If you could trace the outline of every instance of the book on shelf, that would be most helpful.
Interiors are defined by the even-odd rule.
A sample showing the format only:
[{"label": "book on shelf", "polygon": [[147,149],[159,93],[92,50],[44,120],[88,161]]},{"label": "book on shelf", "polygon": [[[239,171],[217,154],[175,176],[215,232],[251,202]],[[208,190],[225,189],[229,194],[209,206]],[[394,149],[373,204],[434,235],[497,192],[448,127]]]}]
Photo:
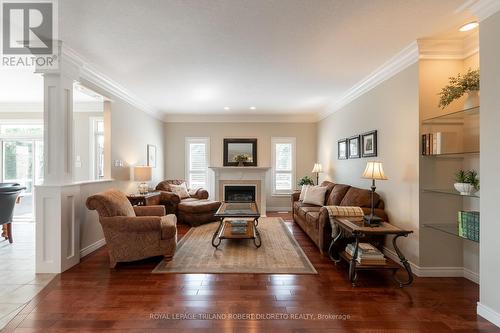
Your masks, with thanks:
[{"label": "book on shelf", "polygon": [[246,234],[247,230],[246,226],[244,227],[233,227],[235,226],[231,227],[231,233],[236,235],[245,234]]},{"label": "book on shelf", "polygon": [[[368,243],[359,243],[358,248],[358,252],[356,257],[356,261],[361,264],[374,265],[378,264],[382,265],[386,263],[386,259],[381,251],[372,245]],[[352,243],[348,244],[345,250],[347,254],[348,254],[353,258],[356,244]]]},{"label": "book on shelf", "polygon": [[451,132],[434,132],[430,133],[422,134],[422,155],[438,155],[448,153],[455,153],[460,151],[459,142],[457,138],[457,133]]},{"label": "book on shelf", "polygon": [[480,225],[479,226],[480,218],[480,213],[476,211],[458,211],[458,230],[459,236],[470,240],[478,242],[479,241]]},{"label": "book on shelf", "polygon": [[230,223],[232,227],[246,227],[248,222],[245,220],[232,220]]}]

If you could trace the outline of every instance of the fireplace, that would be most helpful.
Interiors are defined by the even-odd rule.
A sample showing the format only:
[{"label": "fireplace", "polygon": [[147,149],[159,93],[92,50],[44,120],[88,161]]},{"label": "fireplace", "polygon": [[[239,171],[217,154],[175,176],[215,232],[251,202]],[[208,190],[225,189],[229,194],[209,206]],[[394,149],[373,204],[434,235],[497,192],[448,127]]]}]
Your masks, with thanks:
[{"label": "fireplace", "polygon": [[233,202],[256,202],[256,185],[224,185],[224,201],[228,202],[232,201]]}]

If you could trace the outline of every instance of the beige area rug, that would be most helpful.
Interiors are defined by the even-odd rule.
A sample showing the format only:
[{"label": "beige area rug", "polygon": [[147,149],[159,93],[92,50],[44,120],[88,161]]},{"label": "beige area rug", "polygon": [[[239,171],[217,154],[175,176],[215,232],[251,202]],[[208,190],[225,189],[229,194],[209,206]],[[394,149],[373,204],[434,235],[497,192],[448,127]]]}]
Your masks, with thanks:
[{"label": "beige area rug", "polygon": [[216,250],[211,244],[212,237],[219,224],[218,222],[204,225],[192,229],[180,240],[174,259],[169,262],[163,261],[154,269],[152,273],[255,273],[278,274],[317,274],[316,270],[306,256],[281,218],[260,218],[258,227],[263,244],[260,248],[256,248],[252,240],[223,239],[221,244]]}]

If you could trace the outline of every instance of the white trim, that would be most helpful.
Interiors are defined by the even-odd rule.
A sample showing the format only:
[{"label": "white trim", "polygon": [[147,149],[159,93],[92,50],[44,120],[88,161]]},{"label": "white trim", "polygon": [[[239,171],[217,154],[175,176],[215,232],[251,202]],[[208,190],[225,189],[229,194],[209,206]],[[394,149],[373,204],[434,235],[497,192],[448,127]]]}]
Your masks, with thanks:
[{"label": "white trim", "polygon": [[[272,161],[271,172],[272,172],[271,176],[272,184],[271,193],[273,196],[280,195],[290,195],[294,192],[296,177],[296,137],[271,137],[271,147]],[[276,190],[275,185],[276,185],[275,180],[276,173],[280,173],[275,170],[276,164],[276,148],[275,148],[278,143],[292,144],[292,158],[290,174],[291,174],[291,187],[290,191],[280,191]],[[282,171],[283,174],[288,171]]]},{"label": "white trim", "polygon": [[[414,274],[419,277],[462,277],[467,279],[475,283],[479,284],[479,274],[472,271],[463,267],[421,267],[409,261],[408,261]],[[400,265],[399,259],[396,253],[392,250],[386,247],[384,247],[383,251],[385,255]]]},{"label": "white trim", "polygon": [[370,74],[357,83],[346,92],[336,101],[327,107],[327,109],[319,114],[319,120],[321,120],[348,104],[354,100],[405,69],[418,61],[419,55],[418,46],[416,40],[403,49],[390,59],[383,64]]},{"label": "white trim", "polygon": [[500,327],[500,314],[489,307],[479,302],[477,302],[477,314],[497,326]]},{"label": "white trim", "polygon": [[315,123],[317,120],[316,111],[314,110],[309,113],[293,114],[272,114],[272,110],[269,114],[259,114],[255,115],[241,114],[165,114],[162,121],[169,123],[197,123],[201,122],[206,123],[231,123],[235,122],[242,123]]},{"label": "white trim", "polygon": [[422,39],[418,40],[419,54],[419,59],[449,60],[449,59],[462,60],[467,58],[479,52],[479,34],[476,32],[464,39]]},{"label": "white trim", "polygon": [[97,69],[78,53],[66,45],[64,45],[61,52],[65,58],[80,68],[79,78],[80,78],[89,82],[104,90],[110,94],[115,96],[144,112],[158,119],[163,121],[164,114],[158,110],[157,110],[144,101],[110,78]]},{"label": "white trim", "polygon": [[494,14],[500,10],[500,1],[496,0],[470,0],[466,2],[455,11],[455,13],[460,13],[464,11],[468,11],[473,13],[474,15],[478,17],[479,21],[482,21]]},{"label": "white trim", "polygon": [[270,212],[291,212],[292,208],[289,206],[287,207],[267,207],[267,211]]},{"label": "white trim", "polygon": [[92,244],[91,244],[84,248],[80,250],[80,258],[81,258],[88,255],[97,250],[107,244],[106,243],[105,238],[101,239]]}]

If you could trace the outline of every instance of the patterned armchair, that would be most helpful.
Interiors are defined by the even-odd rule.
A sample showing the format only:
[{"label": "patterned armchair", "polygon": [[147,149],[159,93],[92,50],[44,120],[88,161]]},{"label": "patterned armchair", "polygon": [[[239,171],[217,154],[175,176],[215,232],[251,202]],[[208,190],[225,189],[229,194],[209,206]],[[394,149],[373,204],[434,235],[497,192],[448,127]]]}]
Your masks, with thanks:
[{"label": "patterned armchair", "polygon": [[161,206],[132,206],[125,195],[120,190],[112,189],[107,191],[90,196],[86,202],[87,208],[98,212],[108,249],[111,269],[115,267],[117,262],[126,262],[138,260],[150,257],[163,255],[167,260],[172,258],[176,250],[177,236],[176,215],[165,215],[165,208]]}]

